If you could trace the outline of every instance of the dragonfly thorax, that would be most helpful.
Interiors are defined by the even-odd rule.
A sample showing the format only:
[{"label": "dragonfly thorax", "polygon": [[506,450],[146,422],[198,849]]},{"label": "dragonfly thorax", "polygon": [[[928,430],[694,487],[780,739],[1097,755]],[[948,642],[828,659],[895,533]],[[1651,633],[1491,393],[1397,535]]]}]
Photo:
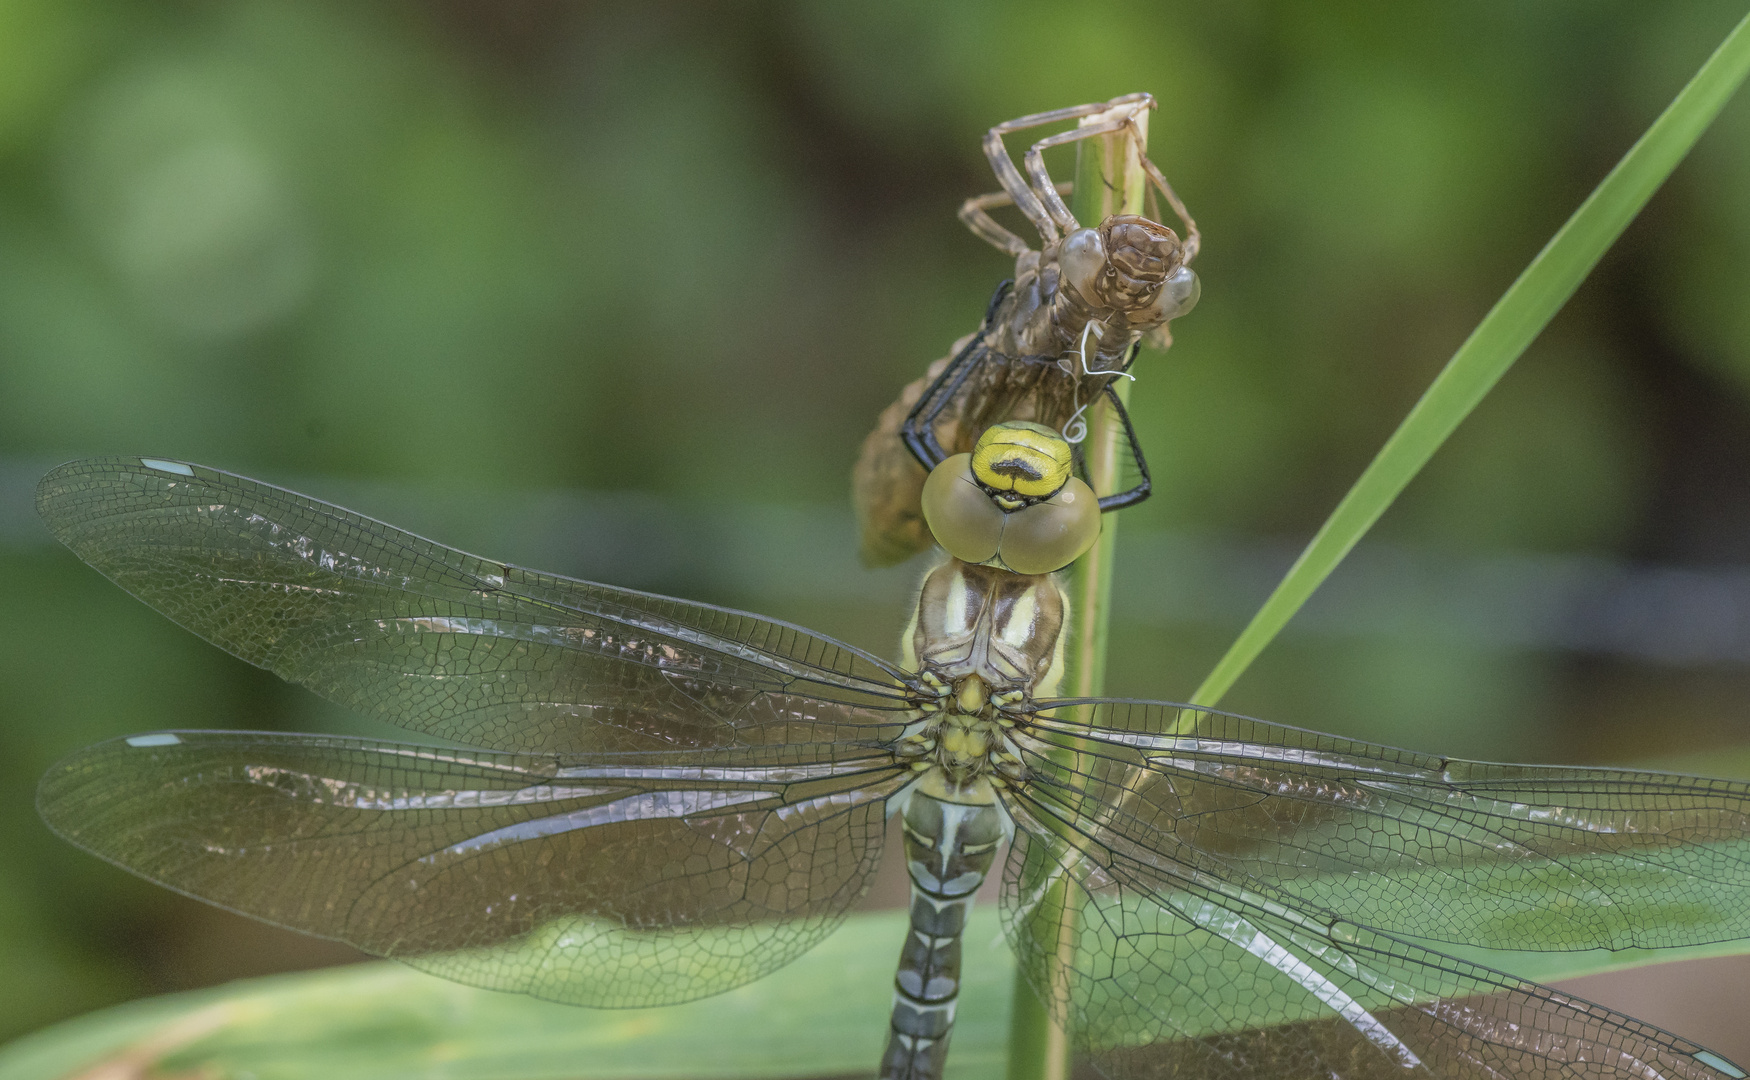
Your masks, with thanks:
[{"label": "dragonfly thorax", "polygon": [[1023,772],[1019,755],[1009,743],[1007,733],[1017,721],[1006,709],[1026,702],[1023,692],[1010,691],[999,704],[979,675],[971,675],[939,698],[923,700],[918,717],[894,747],[896,755],[913,762],[913,767],[934,777],[934,782],[962,792],[990,782],[1019,779]]},{"label": "dragonfly thorax", "polygon": [[1060,638],[1066,612],[1065,598],[1049,574],[1028,575],[951,558],[930,571],[923,581],[911,628],[905,638],[908,665],[916,672],[924,696],[941,698],[945,687],[959,694],[968,676],[977,676],[996,705],[1014,708],[1033,696],[1053,693],[1062,665]]},{"label": "dragonfly thorax", "polygon": [[984,776],[1018,778],[1021,766],[1008,741],[1008,731],[1016,725],[1035,696],[1053,694],[1062,668],[1061,630],[1065,616],[1065,600],[1050,575],[1025,575],[950,559],[926,575],[907,642],[907,662],[917,673],[918,715],[894,749],[921,769],[940,768],[951,783],[964,784]]}]

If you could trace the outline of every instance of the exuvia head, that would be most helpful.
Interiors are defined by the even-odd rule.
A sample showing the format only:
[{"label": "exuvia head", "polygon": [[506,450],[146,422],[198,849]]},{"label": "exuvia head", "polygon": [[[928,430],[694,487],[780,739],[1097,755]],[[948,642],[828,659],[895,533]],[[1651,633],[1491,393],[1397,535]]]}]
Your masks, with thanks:
[{"label": "exuvia head", "polygon": [[936,539],[949,554],[965,562],[996,566],[1023,574],[1045,574],[1064,568],[1091,547],[1101,531],[1099,499],[1087,484],[1072,474],[1072,449],[1059,433],[1035,423],[1012,421],[994,425],[981,436],[973,453],[953,455],[936,467],[926,480],[922,500],[924,517]]},{"label": "exuvia head", "polygon": [[1187,313],[1195,303],[1200,291],[1195,273],[1185,264],[1185,249],[1173,229],[1138,215],[1120,215],[1107,218],[1098,228],[1082,228],[1063,238],[1057,258],[1064,282],[1091,306],[1116,312],[1133,313],[1148,312],[1149,322],[1163,322]]},{"label": "exuvia head", "polygon": [[1121,215],[1108,218],[1099,229],[1107,254],[1107,266],[1102,277],[1107,289],[1114,297],[1141,298],[1159,287],[1183,262],[1182,248],[1176,233],[1168,227],[1136,215]]}]

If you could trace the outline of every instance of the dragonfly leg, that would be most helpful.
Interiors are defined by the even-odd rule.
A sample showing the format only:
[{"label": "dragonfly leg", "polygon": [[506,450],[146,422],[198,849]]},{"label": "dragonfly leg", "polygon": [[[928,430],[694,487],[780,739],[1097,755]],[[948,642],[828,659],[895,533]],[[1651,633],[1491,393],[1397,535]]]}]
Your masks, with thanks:
[{"label": "dragonfly leg", "polygon": [[1000,184],[1016,206],[1040,233],[1043,243],[1052,243],[1061,238],[1060,225],[1066,220],[1071,223],[1065,231],[1073,231],[1075,225],[1055,186],[1038,172],[1031,187],[1014,164],[1003,141],[1005,135],[1037,127],[1094,115],[1128,105],[1136,106],[1133,112],[1155,107],[1153,95],[1138,93],[1115,98],[1107,102],[1086,104],[1024,116],[992,127],[984,139],[984,151]]},{"label": "dragonfly leg", "polygon": [[1188,265],[1200,249],[1200,232],[1194,220],[1161,171],[1147,156],[1142,155],[1140,161],[1150,180],[1159,190],[1186,228],[1186,235],[1184,239],[1182,263]]},{"label": "dragonfly leg", "polygon": [[[1127,440],[1130,454],[1139,475],[1139,482],[1127,490],[1100,498],[1099,503],[1102,513],[1127,507],[1144,501],[1152,491],[1152,481],[1140,443],[1128,414],[1112,385],[1108,384],[1105,390],[1108,402],[1115,412]],[[1126,367],[1135,359],[1137,347],[1133,346]]]},{"label": "dragonfly leg", "polygon": [[990,301],[979,331],[959,350],[925,391],[907,416],[900,429],[901,440],[926,471],[932,469],[948,457],[949,453],[941,444],[936,432],[936,422],[948,405],[957,399],[961,387],[983,359],[986,351],[983,347],[984,339],[990,331],[1000,306],[1012,289],[1014,281],[1004,281],[998,287]]},{"label": "dragonfly leg", "polygon": [[1118,132],[1129,130],[1136,139],[1139,149],[1142,143],[1134,120],[1139,108],[1114,119],[1078,127],[1038,141],[1024,154],[1024,164],[1045,207],[1066,234],[1080,228],[1080,224],[1063,201],[1044,166],[1043,151],[1050,148]]},{"label": "dragonfly leg", "polygon": [[883,566],[898,562],[931,546],[935,542],[922,517],[921,494],[929,466],[920,463],[919,451],[927,454],[914,422],[921,406],[929,415],[939,416],[946,406],[926,400],[926,395],[940,392],[939,377],[980,335],[974,332],[955,342],[948,355],[933,362],[925,374],[906,386],[899,398],[882,411],[874,429],[866,436],[853,472],[853,500],[859,524],[862,560],[869,566]]},{"label": "dragonfly leg", "polygon": [[956,399],[960,387],[977,367],[986,352],[982,347],[985,331],[981,329],[954,357],[907,416],[900,430],[901,440],[927,472],[951,455],[940,443],[935,428],[936,422],[948,405]]},{"label": "dragonfly leg", "polygon": [[[1015,203],[1008,191],[998,191],[970,198],[961,207],[958,217],[975,235],[1008,254],[1020,258],[1033,250],[1018,236],[996,222],[987,211]],[[1054,185],[1058,195],[1068,195],[1073,189],[1073,182],[1066,181]]]}]

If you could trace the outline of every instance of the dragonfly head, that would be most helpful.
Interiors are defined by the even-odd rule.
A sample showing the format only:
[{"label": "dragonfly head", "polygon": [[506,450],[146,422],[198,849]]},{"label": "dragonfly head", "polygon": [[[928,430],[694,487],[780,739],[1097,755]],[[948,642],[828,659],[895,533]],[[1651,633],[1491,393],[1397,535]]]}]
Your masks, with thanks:
[{"label": "dragonfly head", "polygon": [[1072,475],[1074,452],[1059,433],[1031,422],[1009,421],[984,431],[971,454],[954,455],[937,466],[926,480],[922,498],[924,518],[943,549],[964,562],[993,565],[1022,574],[1045,574],[1066,566],[1091,546],[1101,530],[1098,499],[1085,482]]}]

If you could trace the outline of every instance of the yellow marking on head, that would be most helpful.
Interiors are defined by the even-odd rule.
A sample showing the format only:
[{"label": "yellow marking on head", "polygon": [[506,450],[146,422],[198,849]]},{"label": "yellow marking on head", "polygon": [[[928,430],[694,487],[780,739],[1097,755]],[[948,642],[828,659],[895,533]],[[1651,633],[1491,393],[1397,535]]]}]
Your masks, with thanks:
[{"label": "yellow marking on head", "polygon": [[[980,437],[972,453],[971,467],[974,477],[987,488],[999,493],[997,503],[1012,502],[1018,507],[1023,501],[1048,498],[1057,492],[1070,477],[1073,464],[1071,446],[1059,433],[1042,425],[1025,421],[1008,421],[991,426]],[[1003,494],[1015,497],[1005,501]]]}]

